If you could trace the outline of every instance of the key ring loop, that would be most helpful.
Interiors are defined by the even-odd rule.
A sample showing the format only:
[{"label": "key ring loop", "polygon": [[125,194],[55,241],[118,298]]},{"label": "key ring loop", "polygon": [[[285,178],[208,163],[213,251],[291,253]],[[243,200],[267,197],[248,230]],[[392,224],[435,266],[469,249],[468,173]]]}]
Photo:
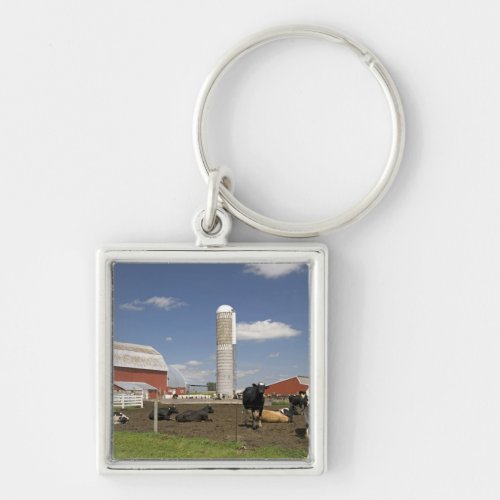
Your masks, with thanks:
[{"label": "key ring loop", "polygon": [[346,227],[360,219],[370,211],[379,203],[394,181],[402,159],[405,139],[405,127],[404,112],[398,91],[390,75],[376,56],[361,44],[353,40],[349,37],[329,28],[314,26],[293,25],[271,29],[258,33],[240,43],[219,62],[207,78],[199,94],[194,113],[193,134],[195,156],[203,176],[207,179],[211,170],[206,155],[203,135],[205,112],[209,97],[216,84],[230,66],[245,54],[263,45],[275,40],[296,37],[318,38],[345,45],[361,58],[374,76],[384,92],[390,112],[392,125],[392,141],[389,156],[381,176],[365,197],[350,209],[336,216],[312,222],[288,222],[275,219],[262,215],[252,210],[239,201],[225,186],[221,184],[219,195],[226,210],[245,223],[264,232],[279,236],[292,237],[312,237],[327,231],[331,231]]},{"label": "key ring loop", "polygon": [[210,171],[208,175],[208,190],[207,207],[205,211],[205,215],[201,223],[202,229],[207,233],[212,232],[216,224],[217,219],[216,216],[217,206],[221,185],[225,186],[231,193],[234,191],[234,182],[231,170],[224,166]]}]

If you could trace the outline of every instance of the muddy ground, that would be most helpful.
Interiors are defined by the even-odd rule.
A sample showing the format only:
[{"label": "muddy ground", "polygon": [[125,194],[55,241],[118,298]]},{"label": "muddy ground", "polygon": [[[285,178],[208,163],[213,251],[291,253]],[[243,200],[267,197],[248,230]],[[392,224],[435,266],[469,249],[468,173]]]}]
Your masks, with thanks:
[{"label": "muddy ground", "polygon": [[[175,420],[175,414],[171,415],[172,421],[158,421],[158,431],[173,436],[196,437],[202,437],[218,441],[236,440],[243,443],[248,448],[254,448],[265,445],[274,445],[292,449],[308,449],[308,440],[304,437],[305,425],[303,415],[294,416],[292,423],[281,423],[269,424],[263,423],[262,429],[256,431],[244,424],[243,408],[241,404],[228,404],[211,402],[214,413],[208,415],[213,421],[205,422],[180,423]],[[146,402],[143,409],[129,408],[122,410],[130,419],[127,424],[112,426],[116,432],[136,431],[153,432],[153,421],[148,418],[153,407],[152,403]],[[179,413],[187,410],[201,409],[205,404],[181,404],[174,404]],[[159,408],[165,408],[172,405],[160,404]],[[274,408],[266,405],[266,409],[273,410]]]}]

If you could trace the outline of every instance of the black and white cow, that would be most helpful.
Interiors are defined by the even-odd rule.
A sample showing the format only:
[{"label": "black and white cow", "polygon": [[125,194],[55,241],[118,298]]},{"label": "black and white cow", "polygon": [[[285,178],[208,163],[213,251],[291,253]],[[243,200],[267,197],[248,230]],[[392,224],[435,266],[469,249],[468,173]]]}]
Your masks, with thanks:
[{"label": "black and white cow", "polygon": [[294,412],[288,408],[283,408],[278,411],[289,418],[289,422],[293,422],[293,416],[299,414],[296,412]]},{"label": "black and white cow", "polygon": [[[178,412],[175,406],[171,406],[173,407],[163,408],[159,408],[158,411],[158,420],[170,420],[170,416],[175,413],[179,413]],[[152,410],[149,415],[149,420],[154,420],[154,410]]]},{"label": "black and white cow", "polygon": [[114,413],[113,411],[113,424],[125,424],[129,422],[129,417],[127,417],[124,413],[115,411]]},{"label": "black and white cow", "polygon": [[294,414],[299,414],[298,409],[299,411],[299,409],[303,411],[308,405],[308,397],[305,391],[299,391],[298,395],[290,395],[289,398],[290,406],[290,410],[294,412]]},{"label": "black and white cow", "polygon": [[293,395],[289,396],[290,408],[288,409],[296,414],[299,414],[299,408],[304,416],[306,426],[305,431],[305,436],[308,437],[309,423],[309,400],[308,395],[306,391],[299,391],[298,395]]},{"label": "black and white cow", "polygon": [[309,437],[309,405],[307,405],[304,409],[303,413],[306,426],[305,436],[308,437]]},{"label": "black and white cow", "polygon": [[251,414],[252,420],[252,427],[254,430],[263,426],[261,420],[265,397],[264,392],[267,387],[264,383],[260,382],[257,384],[251,384],[253,385],[244,389],[242,396],[244,409],[246,410],[245,424],[247,424],[249,414]]},{"label": "black and white cow", "polygon": [[177,415],[175,418],[177,422],[192,422],[211,421],[208,415],[214,412],[213,408],[209,405],[208,405],[203,408],[198,410],[188,410]]}]

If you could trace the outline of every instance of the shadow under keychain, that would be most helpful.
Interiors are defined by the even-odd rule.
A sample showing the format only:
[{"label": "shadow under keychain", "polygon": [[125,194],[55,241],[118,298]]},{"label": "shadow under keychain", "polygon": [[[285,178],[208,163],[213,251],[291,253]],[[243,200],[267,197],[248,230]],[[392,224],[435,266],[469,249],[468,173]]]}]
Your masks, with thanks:
[{"label": "shadow under keychain", "polygon": [[[327,248],[319,243],[227,244],[232,216],[260,231],[287,238],[307,238],[343,228],[365,216],[384,196],[396,176],[404,148],[405,129],[403,109],[396,86],[379,59],[363,45],[332,29],[313,26],[287,26],[264,31],[240,43],[218,63],[201,89],[194,115],[194,146],[197,162],[208,183],[207,207],[196,215],[193,222],[197,245],[133,245],[108,247],[99,252],[98,297],[99,468],[102,473],[150,471],[216,473],[240,472],[318,474],[326,468],[327,300]],[[346,46],[366,64],[384,92],[392,121],[392,141],[388,159],[380,178],[363,199],[342,214],[314,222],[285,222],[256,213],[234,196],[231,169],[208,163],[203,136],[205,111],[213,89],[230,66],[247,53],[269,42],[290,37],[317,38]],[[265,342],[273,342],[273,352],[263,355]],[[288,378],[278,377],[278,370],[288,370]]]}]

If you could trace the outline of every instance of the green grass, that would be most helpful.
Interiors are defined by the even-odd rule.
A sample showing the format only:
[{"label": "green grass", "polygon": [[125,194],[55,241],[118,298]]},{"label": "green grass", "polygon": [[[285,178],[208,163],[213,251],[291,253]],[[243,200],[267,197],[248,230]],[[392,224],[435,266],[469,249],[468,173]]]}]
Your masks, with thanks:
[{"label": "green grass", "polygon": [[161,434],[127,431],[114,433],[114,459],[249,459],[302,459],[307,457],[307,451],[299,449],[291,449],[274,446],[264,446],[252,449],[246,449],[243,443],[234,441],[217,442],[204,438],[173,437],[165,434]]}]

